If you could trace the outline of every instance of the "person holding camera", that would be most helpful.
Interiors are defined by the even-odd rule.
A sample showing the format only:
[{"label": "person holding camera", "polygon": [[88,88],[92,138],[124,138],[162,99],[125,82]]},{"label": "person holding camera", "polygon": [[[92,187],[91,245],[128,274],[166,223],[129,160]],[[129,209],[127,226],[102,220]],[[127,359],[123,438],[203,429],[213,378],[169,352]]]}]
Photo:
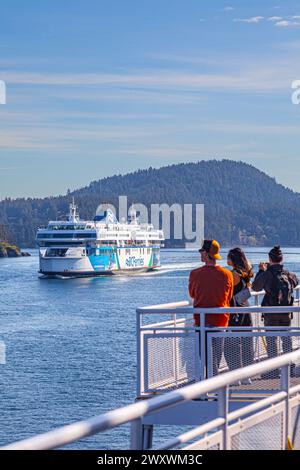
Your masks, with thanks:
[{"label": "person holding camera", "polygon": [[[269,263],[260,262],[259,266],[259,270],[252,284],[252,290],[257,292],[265,289],[265,294],[261,306],[292,306],[294,301],[293,294],[293,290],[298,284],[298,279],[296,275],[283,268],[283,255],[280,246],[274,246],[269,253]],[[292,313],[265,313],[263,317],[265,326],[291,327]],[[272,358],[278,356],[277,343],[277,336],[266,336],[268,358]],[[281,336],[283,353],[287,353],[292,351],[292,340],[291,336]]]}]

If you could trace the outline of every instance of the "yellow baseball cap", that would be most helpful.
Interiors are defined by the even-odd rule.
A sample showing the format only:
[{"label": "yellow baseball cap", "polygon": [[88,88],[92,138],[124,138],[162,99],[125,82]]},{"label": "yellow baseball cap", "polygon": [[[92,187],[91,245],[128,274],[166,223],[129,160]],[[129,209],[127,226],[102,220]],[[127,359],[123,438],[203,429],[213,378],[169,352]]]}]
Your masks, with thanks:
[{"label": "yellow baseball cap", "polygon": [[203,243],[202,247],[200,248],[199,252],[205,251],[206,252],[214,259],[222,259],[222,257],[220,255],[220,244],[215,240],[204,240]]}]

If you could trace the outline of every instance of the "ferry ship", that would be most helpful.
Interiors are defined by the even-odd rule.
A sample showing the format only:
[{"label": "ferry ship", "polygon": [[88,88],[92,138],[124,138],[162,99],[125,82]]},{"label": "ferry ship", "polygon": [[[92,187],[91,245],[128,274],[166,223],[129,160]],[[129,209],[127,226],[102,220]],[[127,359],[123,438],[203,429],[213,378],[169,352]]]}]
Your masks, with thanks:
[{"label": "ferry ship", "polygon": [[108,274],[144,272],[158,269],[160,265],[160,248],[164,238],[163,231],[155,229],[152,224],[140,224],[134,208],[130,209],[128,222],[120,223],[112,210],[108,208],[96,214],[92,221],[80,220],[74,200],[69,207],[70,211],[67,221],[50,221],[47,228],[39,228],[36,235],[36,242],[39,249],[39,273],[45,276],[63,277],[82,276],[92,276]]}]

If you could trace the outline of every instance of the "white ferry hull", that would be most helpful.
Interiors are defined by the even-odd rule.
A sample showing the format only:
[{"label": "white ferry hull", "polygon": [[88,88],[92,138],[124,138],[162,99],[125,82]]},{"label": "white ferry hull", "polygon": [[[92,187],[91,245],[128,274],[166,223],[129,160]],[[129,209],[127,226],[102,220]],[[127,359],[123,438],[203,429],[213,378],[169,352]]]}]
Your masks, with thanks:
[{"label": "white ferry hull", "polygon": [[69,256],[57,257],[47,257],[45,250],[40,250],[40,273],[46,276],[61,276],[66,277],[73,276],[93,276],[115,274],[125,274],[140,273],[160,268],[160,257],[159,248],[153,249],[148,247],[140,248],[132,247],[130,248],[106,249],[104,256],[99,248],[93,255],[83,254],[82,248],[78,249],[78,256],[74,256],[74,247],[72,251],[73,256]]}]

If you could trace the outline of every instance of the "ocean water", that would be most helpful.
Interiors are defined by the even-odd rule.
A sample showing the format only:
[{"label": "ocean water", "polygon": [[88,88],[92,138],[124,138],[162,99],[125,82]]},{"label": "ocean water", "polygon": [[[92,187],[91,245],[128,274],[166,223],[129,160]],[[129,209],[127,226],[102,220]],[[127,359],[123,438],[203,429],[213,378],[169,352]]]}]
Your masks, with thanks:
[{"label": "ocean water", "polygon": [[[0,365],[1,400],[0,405],[0,446],[59,426],[90,417],[133,402],[136,395],[136,307],[186,299],[189,270],[200,265],[198,252],[190,250],[162,250],[162,268],[159,273],[147,273],[142,275],[68,279],[70,280],[42,279],[38,277],[38,250],[31,250],[32,257],[0,260],[0,340],[6,343],[6,364]],[[129,426],[123,426],[109,432],[97,435],[73,444],[68,448],[95,449],[125,449],[129,447]],[[284,249],[287,268],[300,275],[300,248]],[[248,248],[246,252],[256,268],[259,261],[267,259],[267,248]]]}]

